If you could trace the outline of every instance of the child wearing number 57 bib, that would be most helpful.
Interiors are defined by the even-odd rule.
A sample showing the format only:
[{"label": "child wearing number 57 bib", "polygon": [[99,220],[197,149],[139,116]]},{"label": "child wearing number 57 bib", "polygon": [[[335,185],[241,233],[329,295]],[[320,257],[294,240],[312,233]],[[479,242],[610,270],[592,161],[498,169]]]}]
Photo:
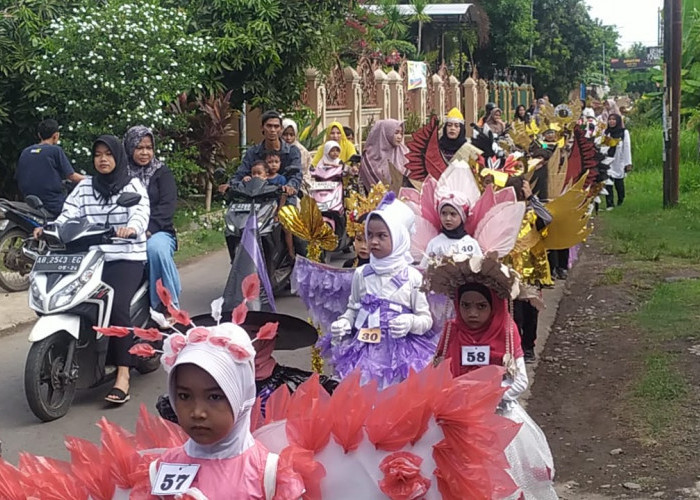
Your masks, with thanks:
[{"label": "child wearing number 57 bib", "polygon": [[268,500],[289,500],[302,498],[305,486],[300,476],[289,467],[278,468],[278,456],[270,452],[252,436],[250,428],[256,393],[254,359],[255,351],[248,335],[242,328],[231,323],[224,323],[215,327],[191,329],[186,335],[177,334],[169,336],[164,342],[164,354],[162,361],[168,373],[168,390],[179,424],[189,437],[183,446],[166,450],[159,459],[150,465],[150,480],[153,493],[159,498],[191,498],[199,500],[213,500],[237,498]]},{"label": "child wearing number 57 bib", "polygon": [[420,290],[422,274],[410,265],[413,261],[410,250],[415,217],[410,208],[389,193],[367,218],[365,233],[370,250],[370,262],[357,268],[353,277],[347,311],[331,325],[331,332],[320,339],[319,344],[323,357],[333,366],[337,376],[343,378],[356,369],[360,370],[362,384],[375,380],[381,389],[402,381],[408,376],[410,370],[420,371],[431,362],[434,355],[438,334],[432,330],[433,321],[425,293]]},{"label": "child wearing number 57 bib", "polygon": [[498,411],[501,415],[522,425],[519,432],[506,449],[506,453],[510,466],[509,472],[520,491],[512,498],[524,498],[528,500],[545,500],[558,498],[553,488],[553,459],[545,435],[518,402],[518,397],[528,388],[528,379],[519,334],[508,308],[508,300],[500,297],[494,290],[478,282],[469,282],[458,287],[455,299],[456,318],[448,323],[437,350],[438,358],[448,362],[455,377],[489,364],[506,367],[503,386],[507,387]]}]

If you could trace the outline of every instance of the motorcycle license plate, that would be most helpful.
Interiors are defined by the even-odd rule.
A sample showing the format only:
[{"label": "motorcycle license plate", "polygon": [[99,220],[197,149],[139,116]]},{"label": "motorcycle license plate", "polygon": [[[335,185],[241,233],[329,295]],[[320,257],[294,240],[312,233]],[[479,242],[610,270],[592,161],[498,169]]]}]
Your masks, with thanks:
[{"label": "motorcycle license plate", "polygon": [[33,272],[38,273],[63,273],[67,274],[77,272],[79,269],[84,257],[83,255],[39,255],[37,258],[33,267]]},{"label": "motorcycle license plate", "polygon": [[311,183],[311,191],[329,190],[333,190],[336,188],[337,184],[336,182],[330,181],[327,181],[323,182],[315,182]]},{"label": "motorcycle license plate", "polygon": [[232,205],[232,210],[235,212],[249,212],[251,209],[251,204],[249,203],[237,203]]}]

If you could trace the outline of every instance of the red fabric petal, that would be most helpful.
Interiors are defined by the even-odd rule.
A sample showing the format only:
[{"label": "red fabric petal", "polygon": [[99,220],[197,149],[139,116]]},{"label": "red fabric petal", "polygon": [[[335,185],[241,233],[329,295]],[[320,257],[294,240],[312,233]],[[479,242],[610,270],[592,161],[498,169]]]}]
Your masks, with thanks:
[{"label": "red fabric petal", "polygon": [[210,344],[217,347],[225,348],[228,346],[230,339],[227,337],[217,336],[213,336],[208,338],[208,340]]},{"label": "red fabric petal", "polygon": [[357,369],[344,378],[335,390],[330,402],[330,413],[334,416],[332,424],[332,431],[335,441],[342,446],[346,453],[357,449],[364,436],[363,427],[367,416],[376,398],[377,390],[377,384],[375,380],[364,386],[360,386],[361,373]]},{"label": "red fabric petal", "polygon": [[252,358],[251,354],[247,350],[241,346],[237,344],[232,343],[227,346],[228,351],[233,355],[234,359],[241,362],[246,361]]},{"label": "red fabric petal", "polygon": [[383,459],[379,466],[380,470],[384,473],[384,478],[379,482],[380,490],[392,500],[411,500],[423,497],[429,489],[431,484],[430,480],[421,475],[420,466],[423,461],[421,457],[409,452],[397,452],[389,455]]},{"label": "red fabric petal", "polygon": [[281,451],[279,464],[282,468],[286,468],[291,464],[292,469],[301,476],[306,490],[303,495],[303,500],[322,500],[321,487],[321,481],[325,477],[326,473],[325,469],[322,464],[314,460],[314,453],[309,450],[305,450],[294,446],[288,446]]},{"label": "red fabric petal", "polygon": [[209,330],[203,327],[198,327],[189,331],[187,337],[187,343],[191,343],[191,344],[204,342],[208,340],[211,334]]},{"label": "red fabric petal", "polygon": [[232,322],[237,325],[240,325],[244,323],[247,315],[248,309],[245,302],[240,303],[233,311],[232,316]]},{"label": "red fabric petal", "polygon": [[162,303],[166,308],[170,309],[172,305],[172,296],[170,292],[163,284],[162,279],[158,279],[156,283],[156,291],[159,298]]},{"label": "red fabric petal", "polygon": [[175,308],[173,305],[168,306],[168,311],[176,323],[184,326],[188,326],[192,323],[189,315],[186,311],[179,309]]},{"label": "red fabric petal", "polygon": [[22,485],[22,478],[23,474],[16,468],[2,459],[0,459],[0,498],[11,500],[26,500],[27,496]]},{"label": "red fabric petal", "polygon": [[[409,443],[414,443],[420,438],[427,428],[427,422],[431,415],[431,405],[435,389],[418,383],[415,373],[411,373],[408,379],[401,383],[379,393],[377,400],[365,423],[365,427],[369,439],[377,448],[389,451],[398,451]],[[398,400],[402,404],[397,404]]]},{"label": "red fabric petal", "polygon": [[63,500],[67,498],[78,500],[87,500],[87,492],[70,473],[70,463],[44,457],[38,457],[24,452],[20,453],[19,470],[23,473],[21,479],[25,490],[32,493],[31,498],[35,497],[48,500]]},{"label": "red fabric petal", "polygon": [[101,440],[103,461],[109,465],[111,476],[119,488],[129,490],[144,480],[148,480],[148,467],[152,458],[151,456],[142,456],[138,453],[134,436],[122,428],[110,422],[103,417],[97,424],[102,429]]},{"label": "red fabric petal", "polygon": [[268,322],[259,329],[257,333],[256,340],[270,340],[274,339],[277,335],[279,324],[279,322]]},{"label": "red fabric petal", "polygon": [[265,409],[265,424],[283,420],[287,418],[289,404],[291,397],[289,390],[286,384],[283,384],[274,391],[270,396],[267,401]]},{"label": "red fabric petal", "polygon": [[116,485],[110,473],[108,465],[102,461],[101,452],[96,445],[86,440],[75,437],[66,436],[65,445],[71,456],[71,471],[78,481],[87,491],[92,499],[99,500],[112,500]]},{"label": "red fabric petal", "polygon": [[180,446],[187,440],[187,436],[180,426],[151,414],[147,411],[146,406],[142,404],[139,411],[139,416],[136,426],[136,439],[137,447],[142,450],[164,448],[172,448]]},{"label": "red fabric petal", "polygon": [[145,341],[151,342],[155,342],[159,341],[163,339],[163,333],[159,330],[155,328],[145,329],[138,328],[134,328],[134,335],[139,338]]},{"label": "red fabric petal", "polygon": [[145,358],[149,358],[154,356],[156,353],[156,351],[150,344],[140,343],[131,347],[128,352],[133,355]]},{"label": "red fabric petal", "polygon": [[175,356],[183,349],[187,342],[187,339],[183,335],[177,334],[169,337],[169,342],[170,348]]},{"label": "red fabric petal", "polygon": [[289,404],[286,433],[290,443],[317,453],[327,445],[330,439],[332,419],[329,413],[330,405],[330,397],[326,391],[320,384],[318,374],[314,373],[308,380],[299,386],[297,390],[292,396]]},{"label": "red fabric petal", "polygon": [[408,161],[405,166],[407,170],[408,177],[415,180],[424,181],[429,175],[438,180],[442,173],[446,169],[447,165],[440,151],[438,139],[439,131],[439,120],[437,116],[433,115],[429,123],[412,134],[412,141],[407,144],[409,152],[406,156]]},{"label": "red fabric petal", "polygon": [[252,301],[258,298],[260,294],[260,280],[258,275],[255,273],[247,276],[243,279],[242,284],[242,293],[245,301],[248,302]]},{"label": "red fabric petal", "polygon": [[98,327],[93,326],[93,329],[97,332],[103,335],[108,336],[120,338],[126,337],[131,333],[131,329],[126,327],[113,326],[104,328]]}]

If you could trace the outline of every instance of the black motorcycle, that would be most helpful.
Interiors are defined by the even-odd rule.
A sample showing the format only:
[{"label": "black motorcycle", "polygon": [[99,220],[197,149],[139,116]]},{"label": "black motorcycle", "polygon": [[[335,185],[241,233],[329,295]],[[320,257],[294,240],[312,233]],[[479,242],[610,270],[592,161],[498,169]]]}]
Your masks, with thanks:
[{"label": "black motorcycle", "polygon": [[28,247],[23,251],[24,242],[30,239],[35,228],[41,226],[46,215],[40,210],[31,208],[27,203],[0,199],[0,287],[10,292],[15,292],[27,290],[29,286],[29,274],[32,269],[36,255],[45,253],[45,245]]},{"label": "black motorcycle", "polygon": [[[278,209],[286,202],[286,196],[280,186],[268,185],[264,179],[253,178],[247,182],[238,184],[229,188],[227,195],[230,204],[225,215],[227,242],[232,260],[232,266],[224,293],[225,305],[231,308],[241,302],[241,282],[242,278],[256,271],[255,263],[241,243],[244,230],[251,217],[256,217],[255,234],[270,281],[273,294],[281,292],[288,285],[294,262],[286,248],[283,229],[277,218]],[[264,291],[261,291],[261,297],[264,302]]]}]

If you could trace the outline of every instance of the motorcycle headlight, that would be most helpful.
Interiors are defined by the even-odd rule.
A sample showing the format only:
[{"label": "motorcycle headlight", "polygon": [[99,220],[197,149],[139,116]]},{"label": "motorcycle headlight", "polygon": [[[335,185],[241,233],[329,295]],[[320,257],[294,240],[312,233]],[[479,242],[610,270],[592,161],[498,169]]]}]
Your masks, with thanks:
[{"label": "motorcycle headlight", "polygon": [[2,218],[2,212],[0,212],[0,231],[4,231],[8,225],[9,224],[9,220],[5,219]]},{"label": "motorcycle headlight", "polygon": [[76,279],[51,298],[50,305],[50,309],[55,309],[63,307],[69,303],[74,297],[83,284],[80,279]]},{"label": "motorcycle headlight", "polygon": [[30,288],[31,298],[32,301],[38,308],[43,309],[43,301],[41,292],[37,284],[32,280]]},{"label": "motorcycle headlight", "polygon": [[93,263],[90,267],[85,270],[80,276],[52,297],[50,304],[50,309],[55,309],[63,307],[71,302],[77,293],[84,285],[90,281],[94,274],[96,263]]}]

